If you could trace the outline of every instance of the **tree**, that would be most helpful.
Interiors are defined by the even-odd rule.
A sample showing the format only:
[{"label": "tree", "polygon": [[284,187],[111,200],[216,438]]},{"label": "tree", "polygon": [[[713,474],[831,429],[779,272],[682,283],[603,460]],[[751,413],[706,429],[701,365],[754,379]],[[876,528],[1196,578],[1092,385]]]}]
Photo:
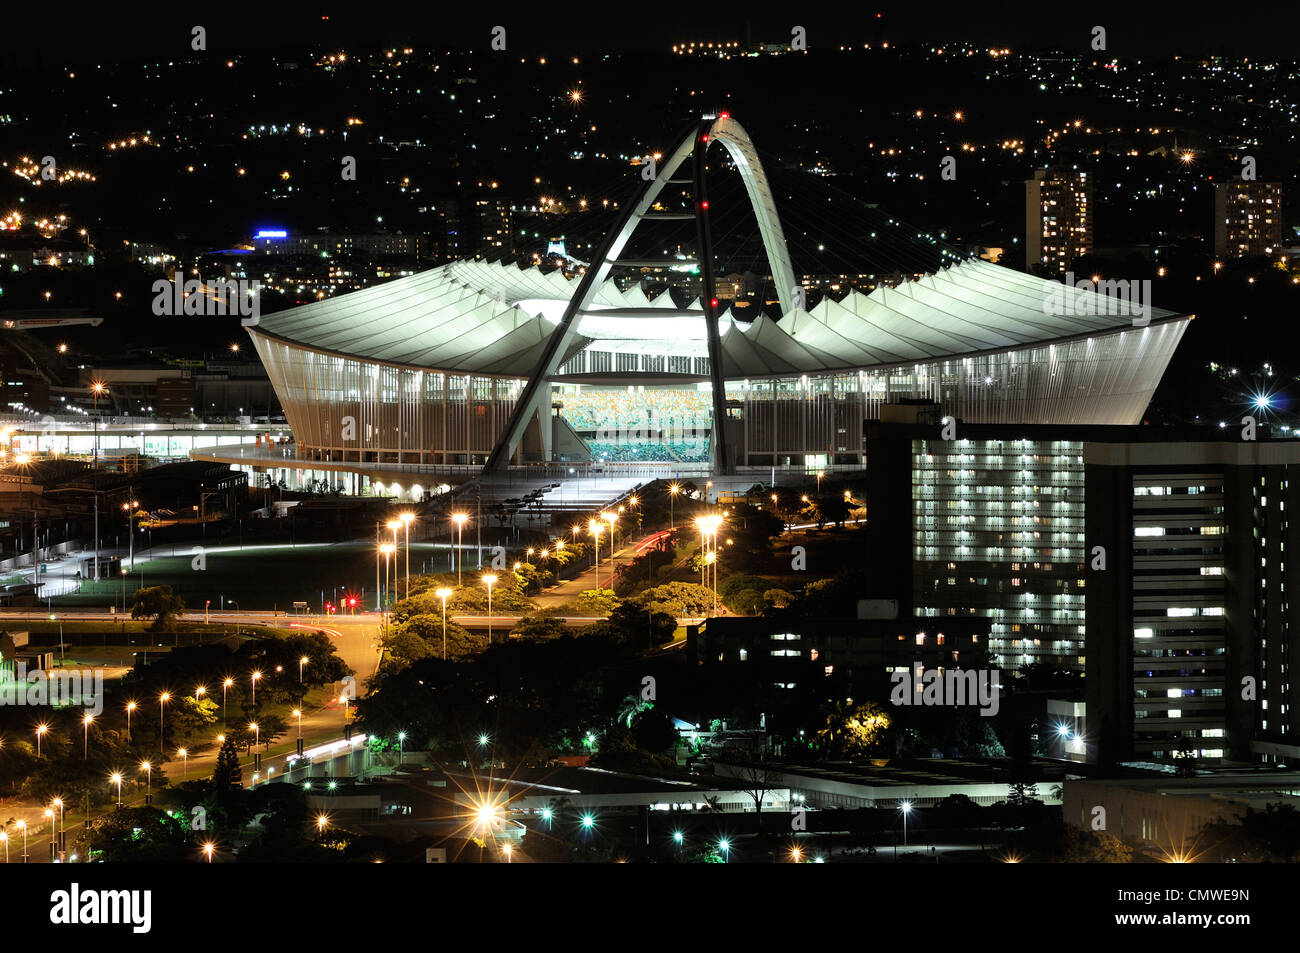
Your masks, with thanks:
[{"label": "tree", "polygon": [[780,609],[785,608],[792,604],[796,598],[793,593],[781,588],[771,588],[764,591],[762,595],[764,603],[770,607]]},{"label": "tree", "polygon": [[635,601],[655,612],[666,613],[674,618],[697,617],[708,614],[714,606],[715,598],[711,589],[696,583],[672,582],[646,590],[637,596]]},{"label": "tree", "polygon": [[650,706],[646,706],[633,715],[631,721],[631,729],[636,746],[655,754],[660,754],[675,746],[679,737],[671,718],[665,713]]},{"label": "tree", "polygon": [[742,784],[742,790],[755,804],[757,831],[762,832],[762,808],[765,794],[780,784],[781,775],[761,762],[748,758],[738,766],[738,772],[735,776]]},{"label": "tree", "polygon": [[219,750],[212,778],[212,786],[219,799],[223,792],[242,790],[242,770],[240,764],[239,754],[233,738],[228,734]]},{"label": "tree", "polygon": [[620,601],[615,595],[612,589],[598,588],[582,592],[567,605],[568,614],[580,616],[596,616],[605,617],[610,615],[619,605]]},{"label": "tree", "polygon": [[1036,784],[1026,784],[1022,782],[1017,782],[1009,785],[1008,795],[1006,802],[1009,806],[1018,807],[1025,807],[1033,805],[1041,806],[1042,804]]},{"label": "tree", "polygon": [[872,702],[850,705],[836,701],[827,713],[825,726],[818,733],[826,753],[830,757],[870,756],[881,750],[891,719],[884,709]]},{"label": "tree", "polygon": [[147,618],[151,617],[155,620],[150,628],[154,631],[170,631],[175,618],[185,610],[185,603],[180,597],[176,596],[170,584],[137,589],[131,613],[132,619]]},{"label": "tree", "polygon": [[512,637],[534,640],[543,640],[562,637],[571,634],[569,626],[559,619],[553,617],[537,616],[531,616],[521,619],[509,632]]},{"label": "tree", "polygon": [[136,861],[153,862],[174,862],[186,859],[188,832],[182,822],[172,815],[154,807],[124,808],[103,815],[77,838],[76,843],[87,856],[98,855],[98,859],[108,862]]},{"label": "tree", "polygon": [[181,696],[175,709],[168,717],[168,730],[173,728],[182,733],[191,733],[217,723],[221,706],[218,700],[205,696],[199,698],[189,695]]},{"label": "tree", "polygon": [[659,611],[634,601],[629,601],[621,605],[610,614],[609,626],[616,636],[638,646],[643,645],[660,645],[672,640],[677,628],[677,618],[667,612]]},{"label": "tree", "polygon": [[851,509],[851,503],[844,498],[843,493],[838,494],[828,493],[819,497],[816,503],[819,521],[834,523],[840,527],[848,517]]},{"label": "tree", "polygon": [[[406,667],[419,660],[440,654],[440,649],[436,652],[430,643],[404,626],[397,626],[382,641],[382,646],[385,652],[382,671],[386,673]],[[417,615],[416,619],[425,618]]]},{"label": "tree", "polygon": [[1108,833],[1087,831],[1067,825],[1065,832],[1065,859],[1067,863],[1127,863],[1132,860],[1133,850],[1117,837]]}]

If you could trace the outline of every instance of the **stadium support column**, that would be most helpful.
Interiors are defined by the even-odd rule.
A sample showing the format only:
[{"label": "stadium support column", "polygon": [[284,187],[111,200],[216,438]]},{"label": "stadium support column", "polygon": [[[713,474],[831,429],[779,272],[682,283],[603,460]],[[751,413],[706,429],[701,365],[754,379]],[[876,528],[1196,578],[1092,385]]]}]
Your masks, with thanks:
[{"label": "stadium support column", "polygon": [[624,203],[617,222],[594,251],[591,260],[555,329],[548,337],[532,373],[529,377],[485,466],[486,471],[499,470],[507,466],[521,440],[529,418],[529,410],[536,404],[539,388],[547,387],[575,339],[581,313],[589,307],[602,283],[610,276],[613,266],[640,219],[650,207],[662,189],[664,182],[684,159],[691,147],[689,126],[679,146],[664,164],[659,175],[644,180],[630,201]]},{"label": "stadium support column", "polygon": [[706,180],[706,164],[709,133],[713,123],[706,118],[698,125],[693,152],[694,182],[698,244],[697,256],[702,282],[701,302],[704,313],[710,366],[713,412],[710,440],[710,448],[714,473],[721,474],[734,473],[733,461],[729,458],[726,434],[726,399],[714,271],[713,266]]}]

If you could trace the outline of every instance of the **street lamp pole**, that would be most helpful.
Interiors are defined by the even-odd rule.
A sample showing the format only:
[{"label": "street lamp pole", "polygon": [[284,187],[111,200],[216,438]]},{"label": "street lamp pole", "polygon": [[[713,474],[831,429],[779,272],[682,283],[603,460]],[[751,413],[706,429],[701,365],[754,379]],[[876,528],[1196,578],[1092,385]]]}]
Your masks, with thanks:
[{"label": "street lamp pole", "polygon": [[405,593],[409,598],[410,560],[410,548],[409,531],[411,523],[415,518],[415,514],[408,511],[401,514],[400,518],[404,526],[405,564]]},{"label": "street lamp pole", "polygon": [[447,646],[447,624],[446,601],[448,597],[452,594],[452,590],[447,588],[439,588],[435,593],[440,597],[442,604],[442,623],[443,651],[442,656],[444,661],[446,660]]},{"label": "street lamp pole", "polygon": [[467,514],[460,512],[452,515],[452,520],[456,523],[457,529],[457,541],[456,564],[457,574],[458,580],[457,584],[459,588],[463,584],[461,571],[463,527],[468,518]]},{"label": "street lamp pole", "polygon": [[170,699],[170,692],[164,692],[159,695],[160,715],[160,754],[164,753],[165,723],[165,705]]},{"label": "street lamp pole", "polygon": [[498,578],[495,574],[484,574],[482,578],[487,587],[488,595],[488,620],[489,646],[492,641],[492,610],[491,606],[492,600],[492,586],[497,582]]}]

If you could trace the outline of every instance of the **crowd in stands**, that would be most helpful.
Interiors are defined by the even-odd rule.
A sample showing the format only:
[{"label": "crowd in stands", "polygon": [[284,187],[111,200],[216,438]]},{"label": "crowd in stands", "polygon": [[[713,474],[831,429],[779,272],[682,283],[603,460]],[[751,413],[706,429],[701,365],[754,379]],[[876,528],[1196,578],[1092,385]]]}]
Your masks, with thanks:
[{"label": "crowd in stands", "polygon": [[712,398],[708,392],[693,390],[647,390],[630,393],[625,389],[597,389],[585,388],[580,391],[557,394],[554,401],[563,405],[560,412],[576,431],[611,430],[634,428],[660,430],[688,429],[707,430],[712,416]]},{"label": "crowd in stands", "polygon": [[669,461],[692,462],[706,462],[708,458],[708,439],[687,441],[628,440],[610,441],[587,440],[594,461],[619,462],[660,462]]}]

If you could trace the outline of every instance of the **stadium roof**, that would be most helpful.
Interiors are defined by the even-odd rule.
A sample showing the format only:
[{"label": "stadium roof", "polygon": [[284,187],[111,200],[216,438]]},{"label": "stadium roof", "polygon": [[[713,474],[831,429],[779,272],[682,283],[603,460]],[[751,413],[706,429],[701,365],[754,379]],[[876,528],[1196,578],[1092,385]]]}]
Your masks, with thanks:
[{"label": "stadium roof", "polygon": [[[826,297],[809,311],[790,311],[778,319],[740,320],[730,309],[719,317],[725,378],[814,373],[949,358],[1032,345],[1134,327],[1130,313],[1107,313],[1107,301],[1091,291],[1080,292],[1084,308],[1048,308],[1067,286],[972,258],[892,288],[882,285],[867,295],[853,290],[838,302]],[[578,284],[558,271],[481,261],[458,261],[405,278],[262,317],[253,331],[318,350],[386,363],[459,372],[528,377],[535,373],[542,350]],[[624,292],[606,280],[579,323],[577,337],[565,359],[594,343],[601,349],[625,341],[662,341],[672,353],[704,353],[705,330],[698,302],[680,309],[666,292],[651,300],[637,287]],[[1152,307],[1151,324],[1186,316]]]}]

